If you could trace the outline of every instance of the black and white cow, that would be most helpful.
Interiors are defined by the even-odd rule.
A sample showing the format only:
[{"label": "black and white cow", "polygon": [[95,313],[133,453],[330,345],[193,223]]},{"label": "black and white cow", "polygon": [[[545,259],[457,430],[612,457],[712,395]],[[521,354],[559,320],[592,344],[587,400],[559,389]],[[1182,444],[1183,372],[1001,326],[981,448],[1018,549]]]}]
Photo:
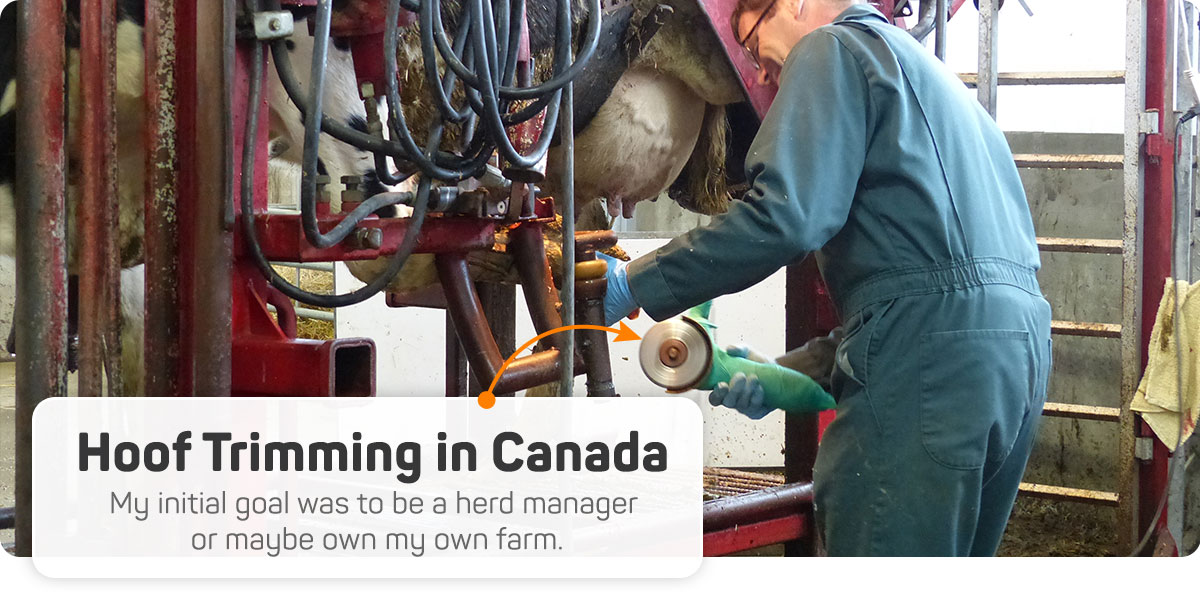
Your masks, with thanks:
[{"label": "black and white cow", "polygon": [[[123,265],[121,306],[125,324],[123,358],[127,395],[141,392],[141,350],[143,311],[142,227],[144,210],[144,101],[143,0],[118,0],[116,93],[119,199],[120,246]],[[17,3],[9,3],[0,14],[0,255],[15,255],[13,188],[15,174],[16,110],[20,92],[15,83],[17,52],[16,43]],[[303,118],[270,68],[269,99],[272,179],[288,183],[270,186],[272,204],[289,204],[295,188],[286,173],[298,166],[303,148]],[[365,129],[366,113],[359,99],[348,46],[335,42],[330,50],[323,103],[326,114],[360,129]],[[329,176],[336,187],[344,175],[357,175],[367,195],[386,190],[376,179],[371,155],[323,135],[318,170]],[[78,163],[79,69],[80,0],[67,0],[68,97],[68,164]],[[307,11],[296,11],[296,33],[288,44],[295,65],[308,65],[312,54],[312,38],[306,34]],[[76,185],[78,173],[69,168],[67,179],[68,228],[78,200]],[[75,251],[69,241],[69,271],[75,271]],[[299,80],[306,86],[307,68],[296,68]],[[7,346],[10,352],[17,351],[10,333]]]}]

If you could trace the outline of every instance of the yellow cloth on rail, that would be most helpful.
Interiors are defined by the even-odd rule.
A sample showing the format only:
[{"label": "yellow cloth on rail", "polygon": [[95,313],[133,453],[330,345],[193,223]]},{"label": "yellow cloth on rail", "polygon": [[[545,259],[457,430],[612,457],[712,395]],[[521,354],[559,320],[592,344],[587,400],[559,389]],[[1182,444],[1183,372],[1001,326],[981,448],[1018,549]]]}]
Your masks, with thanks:
[{"label": "yellow cloth on rail", "polygon": [[[1131,405],[1132,410],[1139,412],[1165,446],[1173,451],[1193,433],[1200,408],[1200,282],[1190,285],[1185,281],[1178,281],[1182,327],[1177,327],[1175,321],[1175,290],[1168,278],[1149,342],[1147,367]],[[1178,393],[1180,365],[1182,368],[1182,394]],[[1182,342],[1182,363],[1178,360],[1177,347]],[[1182,437],[1180,430],[1181,418],[1183,422]]]}]

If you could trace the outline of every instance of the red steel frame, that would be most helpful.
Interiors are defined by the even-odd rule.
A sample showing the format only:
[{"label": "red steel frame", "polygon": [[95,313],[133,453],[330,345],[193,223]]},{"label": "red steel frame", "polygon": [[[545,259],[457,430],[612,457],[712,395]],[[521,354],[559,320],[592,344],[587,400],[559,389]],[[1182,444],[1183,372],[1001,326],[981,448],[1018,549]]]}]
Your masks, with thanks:
[{"label": "red steel frame", "polygon": [[[331,373],[339,351],[345,350],[354,363],[374,360],[369,340],[298,341],[267,314],[268,303],[280,310],[279,323],[290,323],[290,305],[279,298],[239,250],[228,279],[232,301],[229,332],[217,331],[217,343],[199,340],[196,316],[204,299],[223,296],[200,287],[209,267],[230,251],[230,222],[215,233],[211,226],[223,220],[201,199],[206,188],[200,174],[212,175],[214,164],[199,158],[216,147],[202,132],[203,115],[213,116],[199,97],[200,81],[212,79],[213,56],[200,57],[201,37],[211,43],[214,29],[200,25],[199,14],[214,14],[183,0],[147,1],[147,107],[151,115],[170,113],[173,119],[153,119],[148,135],[147,212],[147,355],[148,393],[186,396],[198,391],[298,395],[333,395],[340,390]],[[62,78],[24,71],[20,77],[27,98],[41,98],[39,102],[24,103],[21,140],[41,140],[18,157],[23,191],[39,198],[39,213],[22,217],[42,233],[36,260],[52,266],[36,277],[26,270],[24,277],[40,282],[23,294],[23,314],[40,321],[50,359],[19,358],[17,466],[17,553],[28,555],[30,543],[28,469],[28,420],[38,400],[61,392],[65,345],[65,276],[62,235],[64,167]],[[1146,137],[1146,161],[1144,282],[1161,281],[1170,274],[1174,142],[1167,103],[1167,0],[1147,0],[1147,110],[1159,110],[1159,134]],[[811,516],[811,496],[797,495],[791,514],[757,515],[735,525],[705,533],[705,555],[715,555],[793,540],[792,550],[811,553],[815,546]],[[805,318],[788,320],[789,343],[795,345],[830,328],[837,323],[811,261],[788,269],[788,314]],[[64,23],[60,3],[48,2],[45,7],[22,9],[20,34],[23,54],[61,55]],[[819,427],[814,416],[788,418],[788,479],[810,481]],[[249,53],[239,46],[233,68],[229,128],[224,151],[240,156],[241,130],[247,110],[258,110],[266,123],[266,104],[245,106]],[[491,223],[481,222],[463,245],[465,222],[430,220],[418,250],[476,247],[491,235]],[[266,247],[274,257],[298,261],[333,259],[276,240],[275,225],[266,225],[266,168],[255,171],[255,208]],[[1157,500],[1167,489],[1167,450],[1157,442],[1152,463],[1140,470],[1140,498]],[[1144,502],[1140,511],[1142,527],[1165,527],[1165,514],[1154,514],[1154,503]],[[1143,306],[1158,306],[1161,285],[1143,285]],[[94,116],[109,109],[101,104],[85,122],[90,137],[107,124]],[[86,168],[103,176],[86,185],[100,188],[112,168],[99,162]],[[1143,312],[1143,345],[1147,345],[1154,311]],[[734,0],[708,0],[706,6],[730,10]],[[265,127],[256,141],[264,163],[267,155]],[[231,24],[232,3],[225,1],[223,29]],[[352,393],[373,393],[373,363],[369,365],[371,389],[353,388]],[[229,172],[235,182],[242,174],[234,165]],[[716,19],[716,31],[726,32],[725,22]],[[195,372],[206,373],[205,382],[195,381]],[[111,224],[101,220],[97,226],[111,232]],[[204,347],[217,349],[206,357],[200,356]],[[112,52],[102,44],[89,51]],[[110,143],[105,135],[93,135],[101,143]],[[231,187],[236,208],[237,184]]]},{"label": "red steel frame", "polygon": [[[1167,71],[1170,65],[1168,54],[1173,46],[1170,36],[1171,29],[1168,19],[1168,3],[1175,0],[1146,0],[1145,111],[1158,111],[1158,134],[1147,134],[1142,150],[1144,169],[1142,283],[1142,370],[1146,367],[1150,337],[1163,291],[1162,282],[1171,276],[1173,240],[1171,236],[1175,185],[1175,143],[1174,120],[1175,108],[1167,94],[1169,79],[1175,74]],[[1167,493],[1170,453],[1139,417],[1136,422],[1137,436],[1154,439],[1153,459],[1147,464],[1138,464],[1138,534],[1154,527],[1158,536],[1166,531],[1166,511],[1156,515],[1157,502]]]}]

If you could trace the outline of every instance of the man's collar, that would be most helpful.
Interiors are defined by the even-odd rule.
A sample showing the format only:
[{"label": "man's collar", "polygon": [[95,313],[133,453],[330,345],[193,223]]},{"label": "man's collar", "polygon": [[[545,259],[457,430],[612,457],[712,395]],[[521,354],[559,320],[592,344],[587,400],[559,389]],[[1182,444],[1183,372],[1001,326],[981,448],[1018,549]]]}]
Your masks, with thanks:
[{"label": "man's collar", "polygon": [[886,23],[887,19],[873,6],[869,4],[855,4],[843,11],[832,23],[837,23],[843,21],[865,21],[878,20]]}]

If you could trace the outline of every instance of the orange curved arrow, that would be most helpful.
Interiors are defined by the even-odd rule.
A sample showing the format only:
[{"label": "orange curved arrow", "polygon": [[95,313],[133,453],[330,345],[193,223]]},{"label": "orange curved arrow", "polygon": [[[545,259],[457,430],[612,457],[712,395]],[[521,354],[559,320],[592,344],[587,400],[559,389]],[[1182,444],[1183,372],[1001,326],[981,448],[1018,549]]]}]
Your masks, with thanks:
[{"label": "orange curved arrow", "polygon": [[482,408],[489,409],[495,405],[496,398],[493,391],[503,373],[519,354],[541,339],[557,333],[574,329],[589,329],[613,332],[617,334],[612,341],[616,342],[640,340],[642,338],[622,321],[618,323],[619,329],[595,325],[577,325],[558,327],[539,334],[522,345],[504,362],[487,390],[480,393],[478,397],[478,403]]}]

